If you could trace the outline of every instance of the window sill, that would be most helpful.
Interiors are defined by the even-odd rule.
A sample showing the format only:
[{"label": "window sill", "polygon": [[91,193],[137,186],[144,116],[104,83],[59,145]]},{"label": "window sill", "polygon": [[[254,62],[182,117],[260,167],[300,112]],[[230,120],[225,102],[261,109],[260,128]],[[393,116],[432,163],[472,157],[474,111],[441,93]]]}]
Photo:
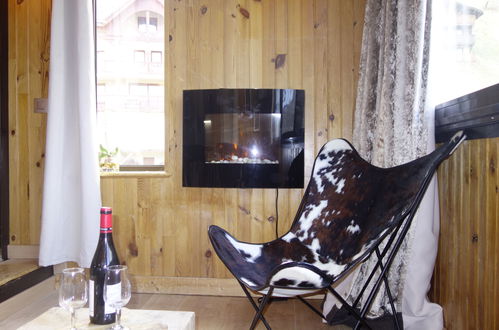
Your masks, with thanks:
[{"label": "window sill", "polygon": [[171,174],[167,172],[163,171],[120,171],[116,172],[100,172],[100,177],[103,178],[117,178],[115,177],[122,178],[162,178],[171,177]]}]

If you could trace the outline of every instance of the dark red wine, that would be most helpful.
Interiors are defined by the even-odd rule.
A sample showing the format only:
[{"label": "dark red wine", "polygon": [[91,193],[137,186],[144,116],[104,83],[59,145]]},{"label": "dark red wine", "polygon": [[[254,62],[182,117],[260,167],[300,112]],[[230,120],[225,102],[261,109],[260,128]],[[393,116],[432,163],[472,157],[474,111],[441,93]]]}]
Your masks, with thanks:
[{"label": "dark red wine", "polygon": [[112,237],[112,209],[109,207],[102,207],[100,213],[100,235],[97,247],[93,257],[90,269],[89,294],[89,304],[90,322],[96,324],[109,324],[115,322],[116,313],[114,309],[105,304],[103,297],[104,285],[104,278],[107,268],[112,265],[119,265],[119,260],[114,245]]}]

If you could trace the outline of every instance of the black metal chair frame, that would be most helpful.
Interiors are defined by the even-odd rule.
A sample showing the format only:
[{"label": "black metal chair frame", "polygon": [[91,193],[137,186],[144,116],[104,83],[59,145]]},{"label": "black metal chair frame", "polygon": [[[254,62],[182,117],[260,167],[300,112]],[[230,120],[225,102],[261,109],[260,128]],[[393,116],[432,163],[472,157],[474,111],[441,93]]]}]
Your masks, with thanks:
[{"label": "black metal chair frame", "polygon": [[[337,276],[332,277],[327,274],[316,267],[304,262],[290,262],[279,266],[274,269],[273,273],[268,276],[267,284],[268,290],[263,296],[259,304],[254,300],[250,292],[244,283],[240,279],[236,277],[246,296],[256,312],[251,324],[250,329],[254,329],[260,319],[267,329],[271,328],[263,314],[265,308],[271,300],[272,294],[276,288],[293,289],[289,287],[273,285],[270,282],[270,278],[282,269],[290,267],[303,267],[316,273],[326,280],[328,285],[324,288],[334,295],[353,317],[357,320],[354,329],[358,329],[362,326],[371,329],[366,315],[383,282],[388,297],[392,313],[394,326],[397,329],[401,329],[397,315],[394,298],[390,290],[387,273],[410,227],[418,208],[438,166],[442,161],[450,155],[465,138],[464,134],[460,131],[452,140],[455,144],[432,169],[431,174],[426,176],[418,191],[413,203],[404,219],[394,226],[391,230],[386,232],[373,248],[368,251],[361,257],[353,262]],[[359,294],[353,303],[349,304],[332,286],[335,282],[349,274],[351,269],[362,263],[371,257],[373,253],[376,254],[377,262],[364,284]],[[378,271],[380,272],[362,307],[358,308],[359,303],[366,292],[366,290]],[[308,302],[300,295],[296,295],[297,298],[321,318],[326,319],[324,315]],[[386,241],[384,248],[380,252],[380,244]],[[303,199],[298,211],[298,214],[303,207],[304,200]],[[457,143],[453,139],[458,139]]]},{"label": "black metal chair frame", "polygon": [[[371,329],[365,317],[373,300],[380,288],[382,280],[384,282],[386,291],[388,296],[396,329],[401,329],[397,316],[394,300],[389,287],[388,279],[386,273],[389,269],[394,258],[409,228],[416,211],[413,211],[404,222],[402,234],[398,238],[393,249],[389,253],[387,262],[384,266],[382,260],[390,248],[403,222],[398,225],[392,233],[381,254],[378,247],[374,248],[378,261],[353,304],[351,306],[330,284],[327,288],[357,320],[357,322],[354,329],[359,329],[362,324],[365,328]],[[246,296],[252,305],[256,312],[251,324],[250,329],[254,329],[260,319],[267,329],[271,329],[263,314],[264,309],[270,301],[274,286],[270,285],[270,288],[267,294],[263,296],[259,305],[256,304],[251,294],[244,284],[238,280],[238,282],[242,288]],[[360,312],[355,309],[379,268],[381,272],[366,301],[363,308]],[[323,319],[326,320],[325,316],[301,296],[297,295],[296,297],[309,308]],[[301,266],[317,272],[326,279],[330,276],[315,269],[307,267],[307,263]],[[288,266],[299,266],[300,263],[292,263]],[[346,270],[343,275],[349,273]],[[364,260],[359,261],[361,264]],[[340,276],[335,282],[341,278]],[[368,255],[367,259],[371,256]],[[427,186],[430,180],[428,180]]]}]

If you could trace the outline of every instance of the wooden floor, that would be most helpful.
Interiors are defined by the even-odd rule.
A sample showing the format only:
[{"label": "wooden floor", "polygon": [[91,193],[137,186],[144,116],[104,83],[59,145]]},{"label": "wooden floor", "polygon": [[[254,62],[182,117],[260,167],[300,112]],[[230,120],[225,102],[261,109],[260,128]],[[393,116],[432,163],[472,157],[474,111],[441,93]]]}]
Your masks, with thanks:
[{"label": "wooden floor", "polygon": [[38,268],[37,260],[33,259],[22,259],[14,260],[10,260],[2,261],[0,263],[0,285],[4,284],[12,280],[28,273]]},{"label": "wooden floor", "polygon": [[[194,311],[196,315],[196,329],[248,329],[254,313],[248,301],[244,298],[238,297],[224,297],[154,294],[133,294],[130,302],[126,307],[137,309],[166,310]],[[58,305],[54,276],[0,304],[0,329],[8,330],[13,329],[35,318],[50,308]],[[265,315],[273,329],[322,329],[339,330],[350,329],[347,327],[339,326],[333,327],[323,324],[318,316],[296,299],[273,302],[266,311]],[[312,304],[319,307],[321,300],[311,300]],[[265,329],[260,323],[257,329]]]}]

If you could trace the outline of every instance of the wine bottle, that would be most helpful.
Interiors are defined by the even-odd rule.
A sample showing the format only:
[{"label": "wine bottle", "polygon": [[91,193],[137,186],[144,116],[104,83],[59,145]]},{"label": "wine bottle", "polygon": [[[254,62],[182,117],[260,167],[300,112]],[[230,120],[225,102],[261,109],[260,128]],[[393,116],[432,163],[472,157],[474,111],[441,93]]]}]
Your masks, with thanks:
[{"label": "wine bottle", "polygon": [[112,235],[112,209],[109,207],[102,207],[100,213],[100,234],[98,244],[91,263],[90,269],[89,292],[89,306],[90,322],[94,324],[109,324],[115,322],[116,314],[115,309],[106,304],[103,297],[104,287],[104,277],[108,267],[112,265],[119,265],[119,260],[114,245]]}]

